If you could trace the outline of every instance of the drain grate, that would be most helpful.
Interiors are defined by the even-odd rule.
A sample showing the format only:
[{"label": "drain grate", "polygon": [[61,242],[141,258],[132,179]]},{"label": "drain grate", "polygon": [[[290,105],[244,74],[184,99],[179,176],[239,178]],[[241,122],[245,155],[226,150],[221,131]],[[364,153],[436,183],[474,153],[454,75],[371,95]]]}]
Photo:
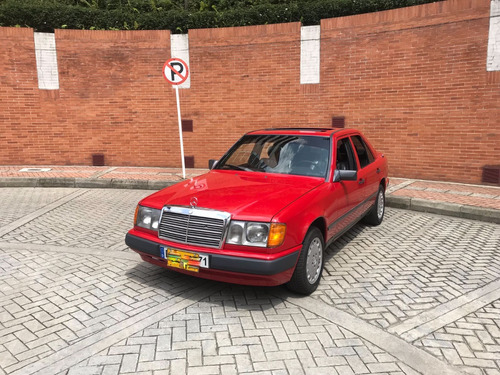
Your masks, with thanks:
[{"label": "drain grate", "polygon": [[18,171],[20,172],[46,172],[51,171],[51,168],[23,168]]}]

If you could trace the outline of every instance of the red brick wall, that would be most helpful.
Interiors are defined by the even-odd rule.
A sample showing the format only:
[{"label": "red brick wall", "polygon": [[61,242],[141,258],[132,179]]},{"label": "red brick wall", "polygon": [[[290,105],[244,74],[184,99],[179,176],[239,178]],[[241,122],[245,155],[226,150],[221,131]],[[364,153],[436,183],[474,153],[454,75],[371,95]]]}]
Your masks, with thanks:
[{"label": "red brick wall", "polygon": [[[392,176],[471,182],[480,182],[482,165],[500,163],[500,72],[486,72],[486,62],[489,19],[489,0],[450,1],[371,14],[324,20],[321,26],[321,84],[300,86],[300,23],[234,28],[189,30],[191,89],[180,89],[182,116],[194,121],[194,133],[184,133],[185,155],[195,155],[195,167],[206,167],[208,158],[217,158],[246,131],[258,128],[282,126],[330,126],[332,115],[346,116],[346,126],[362,129],[377,148],[388,156]],[[55,91],[38,90],[32,29],[0,28],[0,164],[90,164],[93,153],[104,153],[107,165],[181,166],[174,91],[161,76],[162,65],[170,56],[170,35],[168,31],[90,31],[56,30],[60,89]]]},{"label": "red brick wall", "polygon": [[348,125],[359,128],[370,138],[375,146],[387,153],[392,175],[431,179],[480,182],[483,164],[500,164],[500,72],[486,72],[486,63],[489,22],[489,1],[449,1],[373,14],[326,20],[322,23],[322,51],[337,51],[322,59],[322,75],[332,77],[324,91],[324,98],[331,103],[336,103],[347,118]]},{"label": "red brick wall", "polygon": [[[31,143],[32,137],[27,135],[33,130],[34,112],[40,105],[40,97],[37,91],[37,79],[33,33],[31,29],[0,28],[0,164],[13,164],[17,160],[26,160],[36,155],[36,145]],[[27,150],[28,143],[33,150]],[[33,160],[34,165],[39,161]]]}]

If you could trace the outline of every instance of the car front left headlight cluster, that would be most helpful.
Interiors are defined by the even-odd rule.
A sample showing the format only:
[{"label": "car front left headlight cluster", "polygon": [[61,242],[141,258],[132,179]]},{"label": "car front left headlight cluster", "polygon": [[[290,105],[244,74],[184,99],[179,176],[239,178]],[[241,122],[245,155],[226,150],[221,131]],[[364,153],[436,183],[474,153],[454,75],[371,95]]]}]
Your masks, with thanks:
[{"label": "car front left headlight cluster", "polygon": [[149,230],[158,231],[160,215],[161,214],[161,210],[156,209],[148,207],[138,205],[136,209],[136,214],[135,225]]},{"label": "car front left headlight cluster", "polygon": [[247,221],[231,221],[226,239],[226,243],[230,244],[263,247],[276,247],[282,244],[284,240],[286,231],[286,225],[279,223],[245,222]]}]

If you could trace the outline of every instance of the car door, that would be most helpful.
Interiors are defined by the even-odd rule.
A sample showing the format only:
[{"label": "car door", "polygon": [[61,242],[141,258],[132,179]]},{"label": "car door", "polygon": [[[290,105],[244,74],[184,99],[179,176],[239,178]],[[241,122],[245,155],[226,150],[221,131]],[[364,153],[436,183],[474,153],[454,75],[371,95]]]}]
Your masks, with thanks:
[{"label": "car door", "polygon": [[[361,188],[357,181],[342,180],[338,182],[332,182],[332,202],[327,213],[328,221],[328,238],[336,237],[336,235],[343,232],[345,228],[349,226],[355,218],[353,216],[357,205],[359,205],[361,197],[358,191]],[[333,168],[340,170],[357,170],[358,168],[356,159],[352,144],[348,136],[337,140],[335,150],[334,158],[335,162]]]},{"label": "car door", "polygon": [[379,182],[379,176],[380,170],[377,170],[374,155],[364,140],[362,136],[358,134],[350,137],[354,148],[358,165],[358,180],[357,182],[359,186],[357,201],[360,206],[360,211],[364,212],[373,205],[378,188]]}]

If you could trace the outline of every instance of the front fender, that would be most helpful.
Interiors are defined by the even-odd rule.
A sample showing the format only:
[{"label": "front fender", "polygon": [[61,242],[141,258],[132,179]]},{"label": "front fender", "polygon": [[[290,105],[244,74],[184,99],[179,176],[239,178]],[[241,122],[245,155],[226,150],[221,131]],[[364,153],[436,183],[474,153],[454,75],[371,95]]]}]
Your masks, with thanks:
[{"label": "front fender", "polygon": [[309,229],[313,223],[320,221],[324,227],[319,229],[325,234],[325,242],[327,242],[327,232],[328,218],[332,216],[332,211],[338,209],[342,201],[341,193],[340,189],[336,188],[337,184],[329,183],[324,183],[301,197],[275,215],[272,221],[277,222],[286,223],[287,227],[287,232],[285,240],[282,246],[285,248],[292,247],[302,243]]}]

